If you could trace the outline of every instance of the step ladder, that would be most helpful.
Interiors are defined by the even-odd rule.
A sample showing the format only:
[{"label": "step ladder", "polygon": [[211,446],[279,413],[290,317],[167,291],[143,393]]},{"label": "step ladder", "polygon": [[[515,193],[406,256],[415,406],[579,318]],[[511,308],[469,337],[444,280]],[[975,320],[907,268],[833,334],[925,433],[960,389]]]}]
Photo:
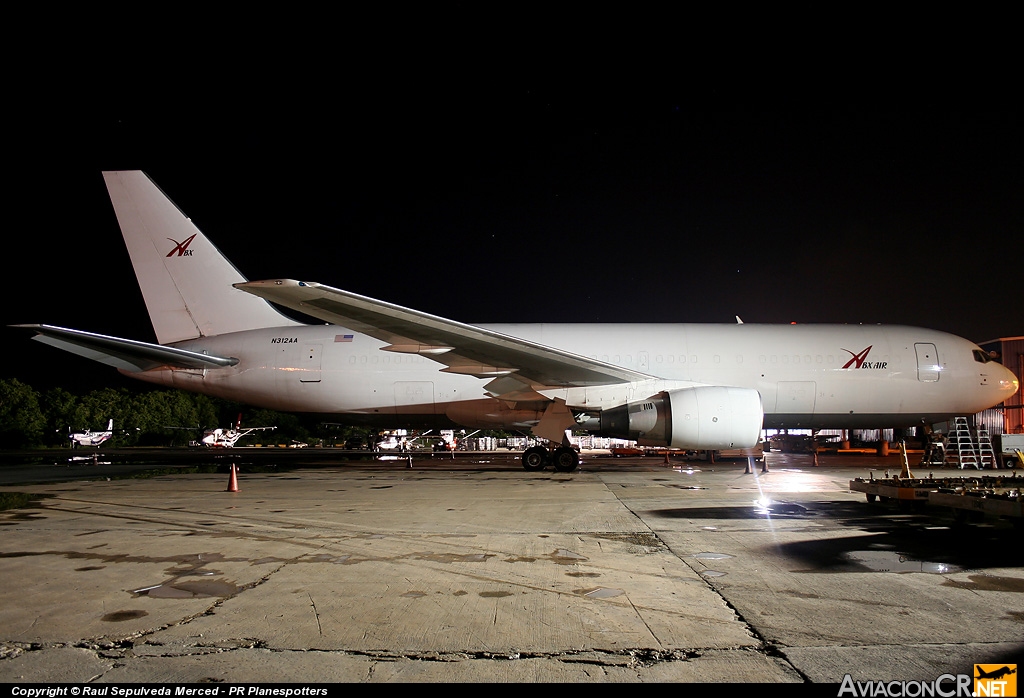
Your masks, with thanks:
[{"label": "step ladder", "polygon": [[945,465],[962,469],[967,468],[981,469],[981,463],[966,417],[955,417],[954,422],[954,429],[945,437]]},{"label": "step ladder", "polygon": [[998,468],[998,463],[994,451],[989,433],[984,427],[977,428],[977,434],[979,467]]}]

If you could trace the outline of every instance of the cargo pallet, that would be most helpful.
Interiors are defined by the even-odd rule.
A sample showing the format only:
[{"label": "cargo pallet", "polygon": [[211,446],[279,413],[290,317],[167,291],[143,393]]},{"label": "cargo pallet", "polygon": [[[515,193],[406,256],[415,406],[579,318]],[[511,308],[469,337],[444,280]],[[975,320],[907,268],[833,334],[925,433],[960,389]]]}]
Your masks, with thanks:
[{"label": "cargo pallet", "polygon": [[1016,493],[987,492],[983,491],[973,492],[941,491],[930,493],[928,499],[928,505],[951,508],[957,521],[965,521],[989,516],[1009,518],[1017,525],[1024,523],[1024,509],[1019,489]]},{"label": "cargo pallet", "polygon": [[929,489],[939,487],[932,484],[936,481],[931,479],[903,478],[898,477],[879,479],[871,478],[867,480],[860,478],[850,481],[850,490],[865,493],[867,501],[871,503],[879,499],[884,500],[895,500],[902,503],[927,503]]},{"label": "cargo pallet", "polygon": [[878,500],[895,501],[902,507],[922,508],[926,506],[945,507],[953,510],[955,518],[962,521],[987,516],[1011,518],[1017,526],[1024,522],[1024,501],[1021,496],[1021,491],[1024,487],[1024,478],[1018,478],[1015,472],[1013,476],[949,478],[912,478],[898,477],[879,479],[872,477],[868,479],[859,478],[850,481],[850,490],[864,493],[869,504]]}]

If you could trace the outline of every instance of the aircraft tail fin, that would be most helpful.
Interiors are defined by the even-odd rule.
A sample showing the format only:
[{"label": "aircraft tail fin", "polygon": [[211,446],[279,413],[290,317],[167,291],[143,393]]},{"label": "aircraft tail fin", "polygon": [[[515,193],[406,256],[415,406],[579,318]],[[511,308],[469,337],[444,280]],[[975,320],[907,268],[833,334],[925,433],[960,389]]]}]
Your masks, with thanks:
[{"label": "aircraft tail fin", "polygon": [[108,424],[106,430],[108,432],[113,430],[113,420],[112,418],[108,420]]},{"label": "aircraft tail fin", "polygon": [[246,280],[233,265],[142,171],[113,171],[102,173],[158,340],[162,344],[244,330],[299,324],[285,317],[266,302],[232,286]]}]

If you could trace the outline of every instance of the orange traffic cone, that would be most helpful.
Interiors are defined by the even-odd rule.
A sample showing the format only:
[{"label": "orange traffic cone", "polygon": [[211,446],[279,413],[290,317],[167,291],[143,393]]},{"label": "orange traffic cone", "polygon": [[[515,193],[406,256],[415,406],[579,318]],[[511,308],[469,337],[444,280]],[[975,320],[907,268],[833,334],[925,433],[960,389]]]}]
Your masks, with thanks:
[{"label": "orange traffic cone", "polygon": [[238,492],[239,490],[237,476],[237,472],[235,464],[232,464],[230,473],[228,486],[226,491],[231,492]]},{"label": "orange traffic cone", "polygon": [[664,456],[664,464],[669,465],[670,463],[670,455],[668,450],[666,450]]}]

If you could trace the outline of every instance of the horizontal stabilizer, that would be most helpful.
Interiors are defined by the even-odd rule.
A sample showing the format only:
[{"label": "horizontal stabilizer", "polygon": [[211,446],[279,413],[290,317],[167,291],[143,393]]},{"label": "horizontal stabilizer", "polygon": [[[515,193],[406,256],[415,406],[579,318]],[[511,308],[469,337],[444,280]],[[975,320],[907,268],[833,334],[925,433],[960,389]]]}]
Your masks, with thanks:
[{"label": "horizontal stabilizer", "polygon": [[238,358],[212,356],[170,347],[42,324],[26,324],[13,326],[35,331],[37,335],[32,339],[129,372],[139,372],[161,367],[197,369],[221,368],[238,364]]}]

